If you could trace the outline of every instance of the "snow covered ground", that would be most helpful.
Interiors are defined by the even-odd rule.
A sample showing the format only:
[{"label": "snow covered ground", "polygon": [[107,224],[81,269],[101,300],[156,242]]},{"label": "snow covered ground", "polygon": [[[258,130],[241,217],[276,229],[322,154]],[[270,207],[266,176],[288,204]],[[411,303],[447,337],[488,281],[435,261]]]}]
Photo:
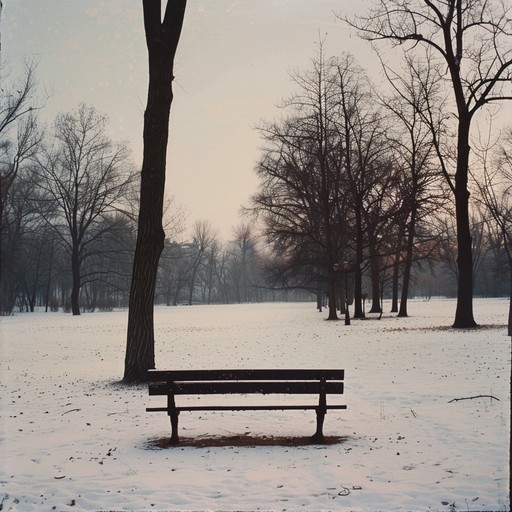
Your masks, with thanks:
[{"label": "snow covered ground", "polygon": [[[145,413],[146,405],[164,400],[163,396],[148,399],[146,386],[125,387],[118,384],[123,368],[127,312],[85,314],[79,317],[56,313],[21,314],[1,319],[0,375],[1,395],[0,511],[56,511],[283,510],[426,510],[444,511],[509,510],[509,455],[511,344],[506,332],[507,300],[475,300],[475,316],[482,329],[450,330],[455,304],[452,300],[411,301],[408,319],[398,319],[388,315],[380,320],[327,322],[312,303],[236,305],[158,308],[155,315],[157,368],[247,368],[284,367],[345,368],[346,374],[345,396],[347,410],[327,412],[324,434],[341,437],[335,444],[309,445],[303,440],[315,431],[315,413],[307,411],[181,413],[180,434],[192,445],[162,448],[161,440],[170,436],[166,413]],[[451,401],[483,394],[496,397]],[[218,446],[225,437],[232,438],[228,446]]]}]

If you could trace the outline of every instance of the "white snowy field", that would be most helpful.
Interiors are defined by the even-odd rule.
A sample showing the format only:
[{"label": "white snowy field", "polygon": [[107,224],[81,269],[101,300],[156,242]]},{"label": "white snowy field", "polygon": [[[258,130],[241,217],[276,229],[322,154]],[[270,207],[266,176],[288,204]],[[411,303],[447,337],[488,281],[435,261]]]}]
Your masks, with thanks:
[{"label": "white snowy field", "polygon": [[[1,431],[0,511],[120,511],[225,510],[498,511],[510,510],[509,471],[511,343],[506,334],[507,300],[475,300],[475,317],[482,327],[475,330],[450,330],[456,304],[451,300],[411,301],[407,320],[391,317],[351,322],[325,322],[326,312],[316,312],[314,303],[268,304],[158,308],[155,314],[157,367],[161,369],[216,368],[345,368],[345,410],[328,411],[323,432],[339,441],[320,446],[303,442],[315,429],[315,411],[281,411],[180,413],[180,433],[188,445],[165,448],[161,440],[170,437],[169,420],[165,413],[145,413],[146,405],[165,402],[165,397],[148,398],[146,386],[119,386],[123,370],[127,312],[97,313],[74,317],[60,313],[21,314],[0,319]],[[496,397],[449,401],[489,394]],[[231,397],[243,402],[253,397]]]}]

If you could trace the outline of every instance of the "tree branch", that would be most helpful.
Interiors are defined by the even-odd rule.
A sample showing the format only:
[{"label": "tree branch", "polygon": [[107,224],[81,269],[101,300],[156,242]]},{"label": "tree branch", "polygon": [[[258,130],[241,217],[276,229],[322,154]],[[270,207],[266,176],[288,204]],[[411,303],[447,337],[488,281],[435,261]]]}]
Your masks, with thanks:
[{"label": "tree branch", "polygon": [[449,403],[465,400],[468,400],[480,398],[488,398],[500,401],[500,400],[492,395],[478,395],[476,396],[467,397],[457,398],[453,399],[448,402]]}]

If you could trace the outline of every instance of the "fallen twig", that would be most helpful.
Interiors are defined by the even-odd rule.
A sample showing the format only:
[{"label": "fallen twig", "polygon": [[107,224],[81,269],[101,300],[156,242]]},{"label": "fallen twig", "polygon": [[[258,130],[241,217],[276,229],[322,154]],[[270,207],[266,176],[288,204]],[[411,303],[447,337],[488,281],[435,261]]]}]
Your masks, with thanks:
[{"label": "fallen twig", "polygon": [[476,395],[478,396],[465,397],[459,398],[455,398],[449,401],[448,403],[456,402],[457,401],[474,399],[481,398],[488,398],[500,401],[500,400],[492,395]]},{"label": "fallen twig", "polygon": [[82,409],[78,408],[74,408],[76,409],[71,409],[61,414],[64,415],[71,412],[79,411]]}]

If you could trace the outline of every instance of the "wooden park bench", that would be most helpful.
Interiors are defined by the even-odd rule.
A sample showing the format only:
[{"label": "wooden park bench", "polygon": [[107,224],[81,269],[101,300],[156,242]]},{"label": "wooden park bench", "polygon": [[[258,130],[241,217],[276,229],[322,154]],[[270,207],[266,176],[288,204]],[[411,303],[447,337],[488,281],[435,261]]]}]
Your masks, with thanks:
[{"label": "wooden park bench", "polygon": [[[179,444],[178,427],[178,415],[182,411],[299,410],[315,409],[317,422],[316,432],[311,440],[322,443],[324,418],[328,409],[346,409],[346,405],[327,405],[327,395],[342,395],[344,390],[344,370],[312,369],[260,369],[254,370],[244,369],[222,370],[180,370],[174,371],[148,370],[149,396],[163,395],[167,397],[167,406],[159,407],[147,407],[146,412],[168,412],[171,424],[171,443]],[[287,403],[267,405],[236,404],[232,405],[176,405],[176,395],[224,395],[235,394],[242,395],[249,394],[318,395],[318,403]]]}]

